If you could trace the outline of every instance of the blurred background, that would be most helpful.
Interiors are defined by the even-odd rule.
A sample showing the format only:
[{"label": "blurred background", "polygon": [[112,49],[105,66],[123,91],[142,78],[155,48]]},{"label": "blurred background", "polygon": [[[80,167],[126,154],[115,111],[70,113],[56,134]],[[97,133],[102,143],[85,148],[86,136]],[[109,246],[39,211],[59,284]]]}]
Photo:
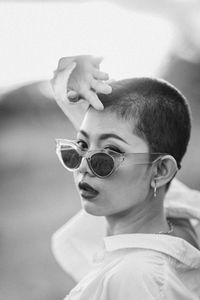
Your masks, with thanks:
[{"label": "blurred background", "polygon": [[68,120],[54,102],[49,82],[60,57],[82,54],[104,55],[102,70],[107,71],[111,78],[117,79],[134,76],[157,76],[166,79],[180,89],[190,101],[193,117],[193,125],[191,141],[178,178],[192,188],[200,190],[200,36],[200,0],[163,0],[159,2],[155,0],[119,0],[95,1],[66,1],[12,1],[0,2],[0,182],[0,300],[60,300],[76,284],[56,263],[51,251],[51,235],[81,208],[71,174],[67,173],[60,165],[55,154],[55,137],[70,138],[76,134]]}]

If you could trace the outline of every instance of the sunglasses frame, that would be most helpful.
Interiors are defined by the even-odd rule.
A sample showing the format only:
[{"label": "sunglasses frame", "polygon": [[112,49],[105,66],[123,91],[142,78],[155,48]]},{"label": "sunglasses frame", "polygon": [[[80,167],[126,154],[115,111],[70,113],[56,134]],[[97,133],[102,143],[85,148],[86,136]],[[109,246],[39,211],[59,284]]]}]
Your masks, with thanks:
[{"label": "sunglasses frame", "polygon": [[[82,162],[83,157],[87,160],[88,165],[90,169],[94,175],[100,178],[106,178],[113,174],[118,168],[127,156],[131,155],[140,158],[146,158],[145,162],[141,160],[141,162],[134,163],[134,165],[143,165],[152,164],[159,160],[162,157],[169,154],[163,153],[119,153],[113,150],[109,149],[104,149],[88,150],[90,151],[80,149],[79,145],[77,144],[76,140],[58,139],[56,139],[56,153],[60,161],[64,168],[71,172],[73,172],[79,168]],[[91,164],[91,159],[93,155],[97,154],[100,153],[104,153],[108,155],[113,161],[113,168],[110,173],[104,176],[102,176],[95,172]],[[72,148],[77,151],[78,155],[82,157],[80,163],[74,168],[70,168],[66,166],[62,158],[61,151],[65,149],[70,149],[68,148]],[[175,160],[173,157],[172,158]],[[148,162],[147,160],[148,157]],[[153,159],[152,161],[150,160]]]}]

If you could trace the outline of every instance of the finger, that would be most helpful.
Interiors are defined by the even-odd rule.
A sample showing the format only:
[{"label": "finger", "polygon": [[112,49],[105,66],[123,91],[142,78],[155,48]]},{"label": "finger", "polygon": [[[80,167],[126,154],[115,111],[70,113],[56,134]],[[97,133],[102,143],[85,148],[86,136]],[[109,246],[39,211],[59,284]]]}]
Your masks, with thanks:
[{"label": "finger", "polygon": [[88,90],[86,94],[85,92],[84,98],[97,110],[103,110],[104,108],[103,104],[102,103],[99,99],[97,95],[94,91]]},{"label": "finger", "polygon": [[69,77],[72,72],[76,66],[76,63],[74,62],[72,62],[70,66],[69,64],[68,67],[62,71],[57,72],[54,77],[52,81],[52,87],[54,91],[55,97],[59,102],[59,100],[64,101],[66,101],[67,85]]},{"label": "finger", "polygon": [[93,73],[94,78],[98,80],[108,80],[109,78],[109,77],[108,73],[100,71],[101,70],[95,69],[94,69],[92,73]]},{"label": "finger", "polygon": [[58,76],[63,77],[65,77],[68,81],[68,79],[72,72],[75,68],[77,64],[75,61],[70,61],[72,62],[69,62],[67,66],[64,67],[66,68],[59,69],[57,68],[54,72],[54,77],[56,80]]},{"label": "finger", "polygon": [[69,90],[67,93],[67,95],[71,98],[76,98],[78,94],[79,93],[73,90]]},{"label": "finger", "polygon": [[67,93],[67,97],[70,102],[78,102],[80,99],[79,94],[75,91],[72,90]]},{"label": "finger", "polygon": [[90,83],[92,88],[98,93],[109,94],[112,92],[112,87],[109,85],[101,81],[100,81],[93,79],[92,79]]}]

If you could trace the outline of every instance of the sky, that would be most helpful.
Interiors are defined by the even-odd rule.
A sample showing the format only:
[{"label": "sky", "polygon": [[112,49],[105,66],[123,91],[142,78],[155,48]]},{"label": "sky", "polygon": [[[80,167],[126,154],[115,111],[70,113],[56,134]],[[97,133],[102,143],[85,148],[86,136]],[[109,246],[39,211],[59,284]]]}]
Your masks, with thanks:
[{"label": "sky", "polygon": [[104,57],[101,69],[109,73],[111,78],[117,79],[134,76],[155,76],[168,54],[174,38],[172,26],[162,19],[154,16],[130,12],[118,6],[102,2],[76,4],[60,2],[47,2],[21,2],[17,3],[13,2],[0,2],[0,41],[1,39],[0,62],[1,69],[0,76],[0,89],[9,89],[24,84],[39,80],[47,80],[51,78],[60,57],[84,54],[100,55]]}]

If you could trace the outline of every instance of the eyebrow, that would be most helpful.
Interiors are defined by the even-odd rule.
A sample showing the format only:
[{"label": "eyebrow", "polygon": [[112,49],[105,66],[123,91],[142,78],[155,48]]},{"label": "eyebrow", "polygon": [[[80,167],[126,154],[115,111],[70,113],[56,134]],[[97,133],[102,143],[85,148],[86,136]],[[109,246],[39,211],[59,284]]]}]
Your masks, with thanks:
[{"label": "eyebrow", "polygon": [[[124,143],[128,144],[128,142],[124,140],[124,139],[117,135],[113,133],[108,133],[104,134],[101,134],[99,138],[99,140],[102,140],[100,141],[110,138],[114,138],[124,142]],[[80,133],[88,139],[89,139],[89,136],[85,131],[81,130],[78,132]]]}]

